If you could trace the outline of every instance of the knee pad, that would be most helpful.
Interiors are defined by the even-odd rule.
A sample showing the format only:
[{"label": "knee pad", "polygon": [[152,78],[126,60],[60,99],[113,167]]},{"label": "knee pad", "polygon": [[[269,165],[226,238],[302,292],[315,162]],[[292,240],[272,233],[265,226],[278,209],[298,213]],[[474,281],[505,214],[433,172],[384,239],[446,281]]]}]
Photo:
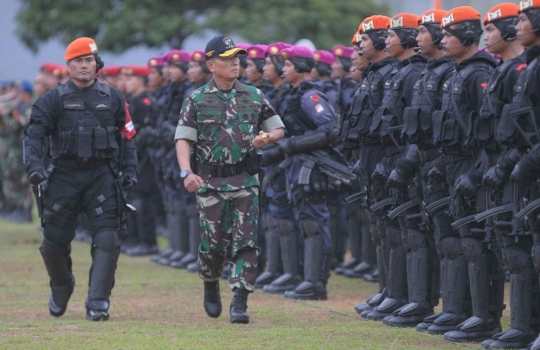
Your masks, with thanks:
[{"label": "knee pad", "polygon": [[455,259],[459,256],[463,254],[463,249],[461,239],[457,237],[445,237],[447,238],[443,238],[441,243],[444,256],[450,260],[454,260]]},{"label": "knee pad", "polygon": [[538,243],[533,246],[532,251],[533,261],[536,269],[540,274],[540,243]]},{"label": "knee pad", "polygon": [[388,242],[388,245],[392,248],[396,248],[404,245],[403,244],[401,233],[401,229],[398,225],[396,221],[394,225],[394,223],[387,223],[386,226],[386,234]]},{"label": "knee pad", "polygon": [[284,236],[294,231],[294,224],[292,220],[288,219],[277,218],[275,222],[275,226],[278,233],[282,236]]},{"label": "knee pad", "polygon": [[408,231],[408,239],[403,243],[407,245],[412,251],[417,251],[419,248],[427,246],[426,238],[426,234],[416,229],[413,229],[409,228]]},{"label": "knee pad", "polygon": [[509,247],[504,250],[504,257],[505,263],[509,270],[514,274],[518,274],[525,268],[530,266],[531,262],[529,253],[523,250],[518,247]]},{"label": "knee pad", "polygon": [[111,252],[115,250],[119,245],[117,232],[112,230],[102,230],[104,231],[99,231],[93,235],[92,240],[94,246],[99,249],[107,252]]},{"label": "knee pad", "polygon": [[462,238],[462,244],[464,253],[466,256],[468,262],[475,262],[479,256],[485,253],[486,246],[480,241],[476,239],[470,237]]},{"label": "knee pad", "polygon": [[299,227],[301,232],[303,236],[307,238],[315,236],[316,234],[320,234],[320,230],[319,229],[321,225],[316,221],[312,219],[301,219],[299,223]]},{"label": "knee pad", "polygon": [[60,246],[64,246],[69,245],[75,236],[75,228],[69,228],[61,227],[51,223],[45,225],[43,236],[45,240],[49,242]]}]

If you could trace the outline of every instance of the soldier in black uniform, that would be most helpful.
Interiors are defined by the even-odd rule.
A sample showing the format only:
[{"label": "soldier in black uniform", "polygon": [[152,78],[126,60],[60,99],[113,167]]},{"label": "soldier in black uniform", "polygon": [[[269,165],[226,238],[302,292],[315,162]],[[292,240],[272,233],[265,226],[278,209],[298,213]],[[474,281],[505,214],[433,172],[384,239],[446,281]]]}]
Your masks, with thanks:
[{"label": "soldier in black uniform", "polygon": [[[449,213],[453,221],[457,221],[475,213],[474,203],[460,195],[459,186],[464,174],[474,166],[476,156],[471,144],[471,132],[475,114],[480,110],[484,89],[488,84],[496,63],[492,56],[478,49],[479,41],[483,31],[481,25],[479,13],[471,7],[463,6],[447,12],[442,22],[444,37],[441,43],[445,57],[456,61],[455,71],[450,78],[443,86],[443,100],[441,110],[433,113],[434,143],[441,147],[446,159],[445,173],[450,192],[450,203]],[[471,235],[471,225],[465,225],[458,229],[439,231],[441,242],[441,285],[446,287],[442,290],[443,312],[427,330],[432,334],[443,334],[454,329],[462,322],[468,319],[472,312],[467,268],[468,264],[462,245],[462,239]]]},{"label": "soldier in black uniform", "polygon": [[265,95],[269,92],[273,90],[272,84],[267,80],[263,78],[263,69],[265,64],[265,60],[267,48],[267,45],[253,45],[247,48],[247,66],[245,72],[249,84],[261,90]]},{"label": "soldier in black uniform", "polygon": [[[370,129],[374,111],[381,105],[385,81],[398,62],[395,58],[389,57],[385,50],[385,41],[388,35],[388,28],[391,18],[384,16],[373,16],[365,19],[361,24],[362,29],[360,49],[362,58],[371,61],[365,78],[360,85],[341,129],[340,135],[345,150],[349,149],[356,153],[358,160],[355,168],[359,169],[361,184],[367,189],[367,205],[371,205],[386,198],[384,186],[379,182],[373,180],[371,175],[375,169],[375,165],[386,155],[385,150],[376,140],[370,136]],[[356,305],[355,310],[359,313],[368,313],[383,301],[387,294],[387,280],[386,267],[389,261],[389,250],[382,243],[386,236],[386,232],[383,221],[374,213],[370,212],[370,229],[373,241],[376,247],[379,290],[368,302]]]},{"label": "soldier in black uniform", "polygon": [[[138,169],[135,145],[131,138],[136,134],[126,109],[126,104],[120,92],[96,81],[95,75],[103,65],[97,51],[97,45],[92,38],[79,38],[68,46],[65,56],[71,77],[70,81],[48,92],[36,101],[31,113],[30,127],[24,132],[24,163],[31,183],[39,188],[38,199],[44,231],[44,238],[40,250],[49,275],[52,294],[49,300],[49,309],[52,316],[61,317],[64,313],[76,282],[72,274],[71,247],[77,215],[83,210],[87,213],[92,237],[92,265],[90,272],[88,297],[86,301],[86,319],[96,321],[108,319],[109,300],[120,250],[118,234],[122,221],[127,192],[136,185]],[[52,164],[47,171],[41,162],[43,151],[44,138],[50,135]]]},{"label": "soldier in black uniform", "polygon": [[[407,260],[409,296],[409,303],[395,315],[382,321],[387,325],[399,327],[413,327],[420,323],[427,316],[432,316],[434,307],[439,304],[440,274],[440,264],[435,246],[434,225],[427,222],[423,206],[449,196],[442,182],[429,180],[428,174],[434,160],[440,157],[438,150],[433,144],[431,118],[431,113],[441,108],[444,82],[449,78],[454,66],[453,62],[443,57],[438,47],[442,38],[441,22],[446,10],[428,10],[418,17],[419,33],[416,38],[417,44],[415,51],[419,51],[430,60],[422,74],[421,79],[414,84],[411,106],[406,108],[403,113],[403,125],[401,131],[403,141],[409,144],[407,152],[403,153],[389,177],[388,183],[391,188],[402,189],[410,185],[409,197],[417,203],[405,212],[408,225],[406,238],[408,241],[405,245],[409,248]],[[444,220],[445,216],[441,211],[439,219]],[[446,219],[446,228],[450,228],[450,222]]]},{"label": "soldier in black uniform", "polygon": [[[449,332],[444,335],[445,339],[453,342],[485,340],[502,331],[500,321],[504,307],[504,283],[505,277],[495,234],[495,223],[502,221],[511,222],[511,213],[499,216],[492,222],[492,217],[484,216],[493,202],[502,205],[503,197],[499,188],[482,186],[482,178],[488,169],[496,164],[502,150],[500,144],[494,139],[495,129],[499,123],[504,106],[511,103],[514,94],[513,89],[521,72],[517,68],[524,64],[524,59],[518,55],[523,52],[523,48],[516,39],[515,26],[518,20],[518,6],[510,3],[503,3],[490,9],[484,20],[486,32],[485,40],[489,51],[502,57],[485,90],[482,106],[476,119],[473,134],[477,160],[474,166],[462,179],[461,186],[463,197],[476,202],[476,206],[475,227],[470,229],[470,235],[462,237],[463,247],[468,264],[473,316],[459,325],[458,330]],[[498,230],[505,236],[512,232],[508,226],[499,225]],[[492,208],[491,212],[497,213],[499,211]]]},{"label": "soldier in black uniform", "polygon": [[[284,227],[279,216],[283,211],[291,213],[288,219],[293,218],[292,208],[286,194],[285,179],[283,172],[279,168],[277,163],[264,168],[264,178],[262,182],[262,196],[263,226],[260,232],[264,232],[265,238],[267,265],[267,270],[258,276],[255,283],[255,288],[264,288],[284,274],[283,266],[287,264],[291,265],[292,260],[293,269],[297,270],[297,248],[295,231],[281,230],[291,226],[292,220],[287,220]],[[280,50],[292,46],[286,43],[278,42],[267,46],[265,64],[263,68],[263,78],[273,85],[274,89],[265,94],[274,109],[280,113],[283,107],[284,101],[291,88],[290,84],[284,83],[282,78],[284,61],[280,54]],[[281,231],[284,235],[293,234],[294,244],[290,244],[290,240],[282,238]],[[275,146],[265,146],[262,151],[264,152]],[[264,253],[259,254],[259,264]],[[287,266],[286,271],[291,272],[291,266]],[[281,251],[285,252],[286,256],[282,257]],[[274,197],[280,201],[273,202]]]},{"label": "soldier in black uniform", "polygon": [[[538,335],[540,314],[539,275],[540,269],[540,241],[536,200],[540,198],[537,181],[540,162],[537,125],[540,121],[540,105],[539,100],[540,84],[538,79],[540,73],[540,4],[536,1],[522,1],[520,4],[519,21],[516,27],[518,40],[526,48],[525,57],[527,66],[523,68],[515,86],[512,103],[504,108],[496,137],[504,141],[503,145],[511,145],[515,152],[499,159],[497,176],[505,180],[508,176],[507,167],[519,162],[510,176],[510,180],[526,186],[520,186],[516,192],[520,200],[516,210],[527,211],[527,215],[514,214],[515,225],[511,234],[503,238],[505,263],[511,272],[511,328],[484,342],[490,349],[525,348]],[[531,348],[536,350],[540,349],[540,342],[538,339]],[[528,199],[532,207],[524,207]]]},{"label": "soldier in black uniform", "polygon": [[[391,18],[386,41],[386,50],[390,56],[400,60],[394,69],[385,80],[383,99],[380,107],[375,111],[372,124],[370,129],[372,137],[380,142],[386,153],[385,157],[380,162],[373,173],[373,178],[385,187],[388,175],[393,169],[402,152],[408,152],[407,147],[404,151],[400,138],[404,109],[411,105],[415,83],[418,81],[426,65],[427,61],[425,56],[415,54],[416,40],[418,33],[417,15],[402,13]],[[381,320],[408,303],[408,291],[407,268],[411,268],[413,258],[409,241],[409,232],[413,235],[420,229],[417,220],[406,219],[405,215],[414,213],[409,211],[402,212],[395,216],[387,215],[387,210],[401,205],[418,196],[419,185],[413,181],[406,190],[385,189],[385,194],[391,201],[379,207],[379,215],[383,219],[386,231],[386,240],[382,243],[387,245],[390,250],[389,263],[387,267],[388,293],[385,299],[373,310],[364,317],[373,320]]]},{"label": "soldier in black uniform", "polygon": [[[139,136],[137,140],[137,154],[139,161],[139,184],[137,188],[133,193],[132,203],[137,209],[137,215],[134,215],[129,221],[133,224],[128,227],[133,230],[138,239],[138,244],[133,247],[126,249],[126,253],[131,256],[142,256],[158,253],[156,230],[156,224],[152,198],[154,193],[159,192],[155,178],[155,173],[153,167],[149,161],[148,147]],[[126,77],[125,85],[127,94],[131,96],[128,110],[132,119],[135,129],[139,135],[142,128],[150,122],[152,101],[146,90],[148,82],[149,69],[145,66],[126,66],[122,69]]]}]

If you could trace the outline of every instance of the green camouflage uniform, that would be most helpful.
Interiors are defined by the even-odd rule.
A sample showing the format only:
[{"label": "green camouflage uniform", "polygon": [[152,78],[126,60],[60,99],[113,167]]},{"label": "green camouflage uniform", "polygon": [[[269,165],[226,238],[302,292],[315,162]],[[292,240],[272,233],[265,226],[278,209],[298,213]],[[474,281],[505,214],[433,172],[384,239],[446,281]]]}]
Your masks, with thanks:
[{"label": "green camouflage uniform", "polygon": [[33,197],[25,170],[23,165],[22,144],[22,130],[28,127],[29,121],[29,112],[30,108],[21,108],[15,107],[9,112],[1,116],[0,131],[0,179],[2,185],[4,208],[18,208],[26,210],[30,210],[33,204]]},{"label": "green camouflage uniform", "polygon": [[[201,243],[199,247],[199,276],[206,281],[216,281],[221,274],[227,248],[232,239],[233,245],[233,254],[229,263],[231,272],[229,283],[232,289],[239,288],[253,290],[257,271],[257,257],[259,249],[257,245],[258,221],[259,212],[258,193],[259,182],[258,175],[251,175],[244,173],[224,178],[201,174],[204,184],[197,192],[197,200],[201,226]],[[202,163],[214,165],[227,165],[241,163],[247,154],[254,150],[252,142],[261,129],[266,132],[285,126],[261,91],[253,87],[244,85],[236,81],[232,90],[227,95],[218,89],[212,79],[208,84],[196,90],[184,101],[176,131],[175,140],[185,139],[196,143],[196,157]]]}]

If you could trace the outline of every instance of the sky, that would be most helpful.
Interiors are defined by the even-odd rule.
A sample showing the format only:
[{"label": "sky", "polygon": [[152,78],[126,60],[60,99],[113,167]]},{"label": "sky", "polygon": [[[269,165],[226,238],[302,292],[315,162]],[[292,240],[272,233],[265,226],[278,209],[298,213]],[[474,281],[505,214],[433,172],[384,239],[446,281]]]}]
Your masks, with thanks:
[{"label": "sky", "polygon": [[[35,54],[22,43],[15,33],[16,25],[15,17],[20,4],[20,0],[0,0],[0,75],[0,81],[5,80],[10,80],[25,79],[32,80],[37,74],[42,63],[51,62],[63,64],[63,59],[66,46],[57,40],[52,40],[41,45],[39,51]],[[124,65],[128,64],[139,65],[146,65],[148,59],[153,56],[161,54],[169,50],[168,48],[156,49],[150,49],[143,47],[138,47],[127,51],[120,55],[114,55],[110,53],[104,52],[100,54],[106,65]],[[206,42],[213,36],[214,32],[207,32],[199,37],[188,37],[184,42],[182,48],[186,50],[204,49]]]}]

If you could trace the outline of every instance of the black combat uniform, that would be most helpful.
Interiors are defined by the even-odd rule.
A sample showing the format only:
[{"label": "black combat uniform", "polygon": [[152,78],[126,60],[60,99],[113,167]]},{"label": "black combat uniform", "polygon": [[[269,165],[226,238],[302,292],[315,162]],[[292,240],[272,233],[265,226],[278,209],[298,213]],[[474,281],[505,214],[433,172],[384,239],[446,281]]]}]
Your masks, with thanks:
[{"label": "black combat uniform", "polygon": [[[24,163],[30,178],[40,173],[47,179],[40,184],[41,217],[44,229],[44,239],[40,250],[49,275],[52,295],[49,301],[50,314],[58,317],[64,313],[75,284],[71,269],[71,243],[75,233],[75,221],[81,210],[86,212],[92,237],[91,253],[93,262],[90,271],[89,289],[86,304],[88,320],[108,320],[109,297],[114,283],[114,275],[120,250],[118,235],[127,191],[136,184],[138,170],[135,146],[130,134],[124,139],[125,134],[118,130],[133,130],[132,123],[126,124],[126,105],[121,93],[95,80],[91,86],[80,89],[71,81],[48,92],[36,101],[32,110],[30,125],[24,136]],[[41,162],[44,138],[50,135],[52,162],[47,172]]]}]

